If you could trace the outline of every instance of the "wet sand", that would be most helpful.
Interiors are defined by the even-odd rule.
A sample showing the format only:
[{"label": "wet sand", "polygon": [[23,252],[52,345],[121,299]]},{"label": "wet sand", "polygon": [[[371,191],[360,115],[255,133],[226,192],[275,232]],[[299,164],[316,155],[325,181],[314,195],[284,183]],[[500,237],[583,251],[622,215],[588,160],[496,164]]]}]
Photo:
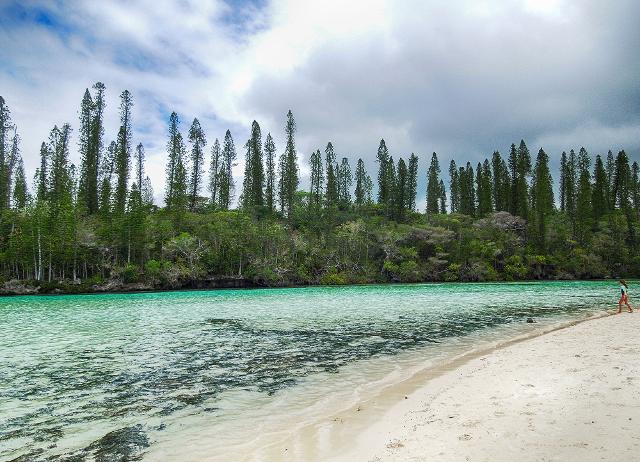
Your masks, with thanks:
[{"label": "wet sand", "polygon": [[[401,386],[389,391],[383,404],[380,399],[368,404],[377,408],[363,430],[354,433],[350,442],[334,452],[334,456],[324,460],[347,461],[600,461],[638,461],[640,442],[640,313],[625,314],[601,317],[498,348],[471,358],[463,358],[447,370],[440,371],[416,387],[405,385],[409,392],[403,397]],[[366,419],[366,409],[351,411],[354,420]]]}]

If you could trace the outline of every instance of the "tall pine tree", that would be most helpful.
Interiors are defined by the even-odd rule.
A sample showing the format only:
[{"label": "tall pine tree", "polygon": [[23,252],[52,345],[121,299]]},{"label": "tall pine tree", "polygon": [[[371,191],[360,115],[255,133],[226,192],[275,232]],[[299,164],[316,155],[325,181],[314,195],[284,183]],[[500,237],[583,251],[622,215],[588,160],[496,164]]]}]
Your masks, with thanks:
[{"label": "tall pine tree", "polygon": [[205,134],[198,119],[195,117],[189,130],[189,142],[191,145],[191,172],[189,182],[189,209],[193,212],[196,208],[203,181],[203,176],[204,150],[207,142]]},{"label": "tall pine tree", "polygon": [[114,210],[117,215],[123,216],[126,210],[129,174],[129,167],[131,155],[131,128],[132,124],[131,117],[131,109],[133,105],[133,101],[129,90],[124,90],[121,95],[120,116],[121,125],[118,135],[116,159],[115,160],[116,185],[114,201]]},{"label": "tall pine tree", "polygon": [[328,142],[325,151],[326,179],[326,190],[325,199],[327,208],[332,208],[337,206],[339,201],[338,184],[338,166],[335,152],[332,143]]},{"label": "tall pine tree", "polygon": [[210,194],[210,202],[214,207],[218,205],[219,183],[220,175],[219,177],[219,172],[221,164],[221,154],[219,140],[216,138],[212,147],[209,171],[209,183],[208,187]]},{"label": "tall pine tree", "polygon": [[457,166],[455,160],[451,160],[449,168],[450,184],[450,209],[451,213],[460,213],[460,184],[459,171]]},{"label": "tall pine tree", "polygon": [[233,198],[234,184],[232,173],[232,168],[235,164],[236,156],[236,152],[234,142],[230,131],[227,129],[223,143],[222,158],[219,175],[219,207],[223,210],[228,210],[231,204]]},{"label": "tall pine tree", "polygon": [[376,160],[379,164],[378,179],[378,204],[388,204],[391,196],[392,186],[390,183],[389,173],[390,169],[388,165],[390,157],[384,139],[381,139],[378,150]]},{"label": "tall pine tree", "polygon": [[594,173],[594,182],[592,196],[593,215],[596,223],[605,215],[609,212],[609,190],[607,174],[601,156],[597,155],[595,160]]},{"label": "tall pine tree", "polygon": [[338,185],[338,191],[340,208],[345,209],[349,207],[351,203],[351,189],[353,181],[353,178],[348,158],[343,157],[339,166]]},{"label": "tall pine tree", "polygon": [[593,215],[592,208],[592,192],[590,166],[590,157],[585,149],[581,148],[578,155],[578,180],[576,198],[576,238],[583,247],[588,244],[591,231]]},{"label": "tall pine tree", "polygon": [[439,176],[441,172],[438,159],[437,154],[433,152],[427,176],[426,214],[430,215],[439,213],[440,208],[439,203],[441,197],[440,184],[440,180]]},{"label": "tall pine tree", "polygon": [[266,176],[265,183],[265,204],[268,210],[275,211],[275,199],[276,177],[275,155],[276,149],[273,139],[270,133],[268,133],[265,143],[266,171],[265,176]]},{"label": "tall pine tree", "polygon": [[418,157],[413,153],[409,156],[408,169],[408,180],[407,184],[408,192],[407,190],[408,201],[409,201],[407,206],[410,211],[414,212],[416,208],[417,185],[418,179]]},{"label": "tall pine tree", "polygon": [[547,244],[547,225],[548,217],[553,213],[554,205],[553,182],[549,167],[549,158],[543,149],[540,149],[537,156],[535,166],[532,182],[532,207],[534,211],[535,232],[534,235],[537,248],[540,253],[545,253]]},{"label": "tall pine tree", "polygon": [[310,195],[309,204],[311,208],[316,210],[321,208],[323,200],[323,185],[324,179],[322,157],[319,149],[310,155],[310,172],[311,170],[310,180],[311,184],[310,189]]},{"label": "tall pine tree", "polygon": [[292,218],[296,195],[299,182],[297,159],[297,153],[295,143],[296,122],[290,109],[287,115],[287,120],[285,128],[286,140],[286,147],[280,161],[280,173],[279,184],[281,208],[288,218]]}]

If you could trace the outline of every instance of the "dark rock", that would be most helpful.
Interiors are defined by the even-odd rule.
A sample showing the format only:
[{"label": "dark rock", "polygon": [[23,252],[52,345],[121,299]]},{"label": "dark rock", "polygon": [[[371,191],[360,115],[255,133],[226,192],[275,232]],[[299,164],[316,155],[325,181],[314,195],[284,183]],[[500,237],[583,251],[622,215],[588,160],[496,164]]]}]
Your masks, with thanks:
[{"label": "dark rock", "polygon": [[142,425],[122,428],[111,432],[94,442],[86,448],[89,452],[93,452],[96,462],[120,462],[141,460],[142,457],[141,450],[149,446],[148,438],[142,429]]}]

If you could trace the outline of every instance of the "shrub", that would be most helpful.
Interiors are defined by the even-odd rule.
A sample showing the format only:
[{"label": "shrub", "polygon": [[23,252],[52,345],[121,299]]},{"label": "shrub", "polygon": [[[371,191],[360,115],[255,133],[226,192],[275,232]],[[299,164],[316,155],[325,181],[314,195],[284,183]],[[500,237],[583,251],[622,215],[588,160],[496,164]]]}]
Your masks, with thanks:
[{"label": "shrub", "polygon": [[514,255],[506,259],[504,268],[505,278],[508,280],[521,280],[526,278],[528,271],[527,267],[523,263],[521,257],[518,255]]},{"label": "shrub", "polygon": [[139,269],[137,265],[129,263],[123,267],[120,272],[120,275],[125,283],[137,282],[139,277]]},{"label": "shrub", "polygon": [[343,273],[327,273],[321,278],[320,283],[323,285],[344,285],[348,283],[346,275]]}]

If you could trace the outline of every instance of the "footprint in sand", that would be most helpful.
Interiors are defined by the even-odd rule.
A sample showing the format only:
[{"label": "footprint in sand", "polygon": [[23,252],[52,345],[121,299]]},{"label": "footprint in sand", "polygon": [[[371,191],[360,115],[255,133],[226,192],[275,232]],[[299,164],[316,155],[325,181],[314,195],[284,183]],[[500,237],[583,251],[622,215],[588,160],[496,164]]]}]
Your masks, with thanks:
[{"label": "footprint in sand", "polygon": [[386,448],[395,449],[404,447],[404,445],[400,440],[394,439],[386,445],[388,447]]},{"label": "footprint in sand", "polygon": [[481,423],[481,420],[470,420],[462,423],[462,426],[465,427],[471,428],[475,427]]},{"label": "footprint in sand", "polygon": [[472,439],[472,436],[468,434],[463,434],[458,437],[459,440],[464,441],[468,441]]}]

